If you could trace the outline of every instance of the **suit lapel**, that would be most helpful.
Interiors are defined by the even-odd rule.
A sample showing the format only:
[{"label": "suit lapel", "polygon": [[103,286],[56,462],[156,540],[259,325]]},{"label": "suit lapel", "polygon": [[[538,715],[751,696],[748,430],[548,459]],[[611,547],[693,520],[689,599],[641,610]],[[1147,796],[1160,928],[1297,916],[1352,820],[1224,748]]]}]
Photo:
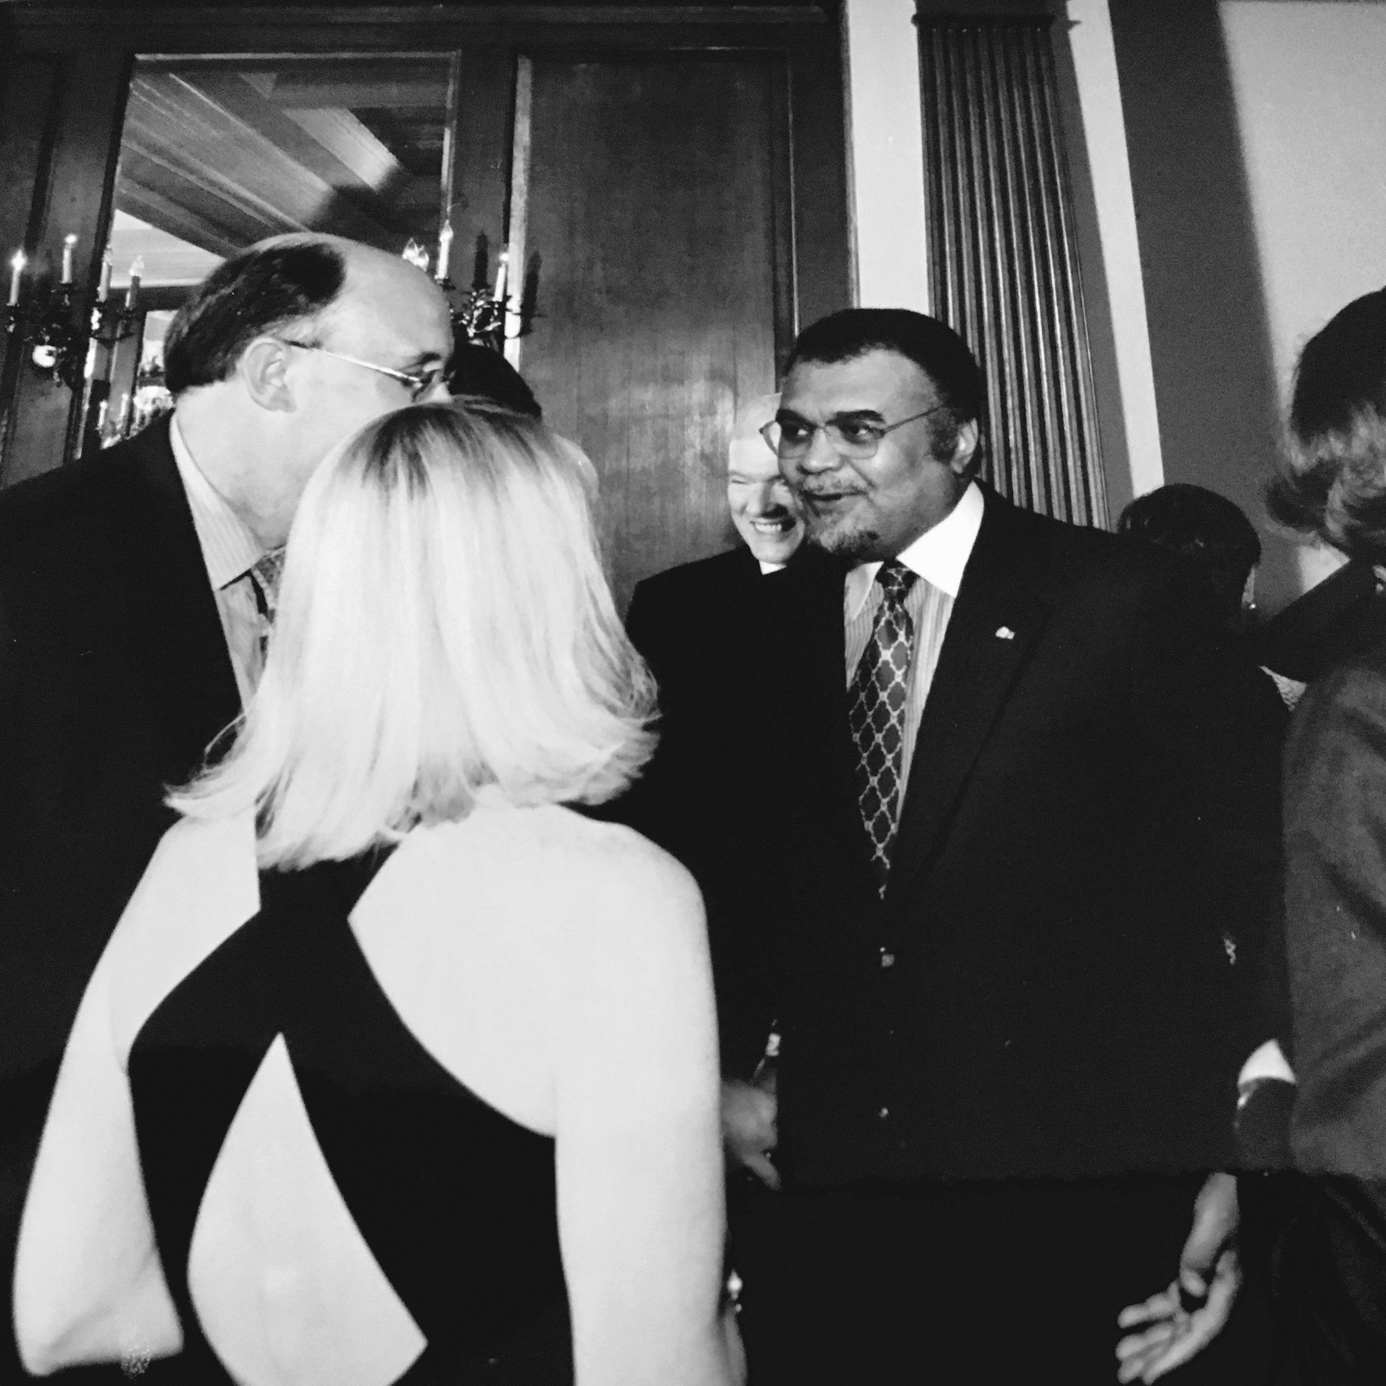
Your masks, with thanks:
[{"label": "suit lapel", "polygon": [[898,898],[936,858],[944,833],[971,770],[1043,629],[1050,608],[1046,586],[1017,527],[1013,507],[988,492],[983,523],[963,576],[916,739],[886,899]]}]

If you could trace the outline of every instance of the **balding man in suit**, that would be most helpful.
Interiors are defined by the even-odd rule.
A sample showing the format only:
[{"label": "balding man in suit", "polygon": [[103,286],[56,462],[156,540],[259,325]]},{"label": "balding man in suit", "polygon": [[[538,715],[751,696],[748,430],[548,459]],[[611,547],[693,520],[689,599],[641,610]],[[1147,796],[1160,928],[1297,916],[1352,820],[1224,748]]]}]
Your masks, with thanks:
[{"label": "balding man in suit", "polygon": [[[163,803],[167,787],[187,781],[216,737],[239,715],[258,677],[281,548],[307,479],[330,447],[372,418],[420,398],[447,398],[441,375],[452,346],[448,305],[428,277],[392,254],[329,236],[302,234],[268,240],[226,260],[198,287],[169,330],[164,362],[176,409],[127,442],[11,489],[0,497],[0,847],[0,1254],[7,1288],[20,1210],[62,1049],[87,980],[153,850],[175,815]],[[20,1371],[9,1332],[0,1346],[0,1379]]]}]

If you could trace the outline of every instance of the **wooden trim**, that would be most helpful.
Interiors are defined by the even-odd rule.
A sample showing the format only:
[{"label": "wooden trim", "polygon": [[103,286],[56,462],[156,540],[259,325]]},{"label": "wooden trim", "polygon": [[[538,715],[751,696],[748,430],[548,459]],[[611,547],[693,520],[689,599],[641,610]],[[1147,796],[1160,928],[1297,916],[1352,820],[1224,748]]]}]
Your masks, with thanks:
[{"label": "wooden trim", "polygon": [[[63,236],[70,232],[78,236],[73,278],[79,289],[96,283],[109,222],[120,126],[134,60],[127,52],[106,50],[71,54],[59,64],[55,98],[47,115],[48,146],[41,153],[32,197],[29,242],[33,275],[28,281],[26,297],[42,296],[54,280]],[[40,375],[21,364],[13,373],[13,392],[7,397],[11,411],[4,448],[3,480],[6,485],[58,466],[76,445],[81,400],[61,382]],[[78,292],[71,321],[85,336],[90,301]]]},{"label": "wooden trim", "polygon": [[[851,273],[850,192],[848,186],[846,87],[843,79],[841,38],[826,42],[823,33],[803,31],[785,36],[785,47],[791,73],[790,102],[791,158],[793,187],[796,299],[794,325],[795,333],[822,316],[853,305],[855,296]],[[806,157],[802,150],[842,150],[842,158],[828,161]]]},{"label": "wooden trim", "polygon": [[[43,203],[54,138],[53,112],[61,90],[61,62],[52,56],[18,58],[9,63],[0,104],[0,264],[6,289],[9,283],[10,257],[21,247],[31,261],[24,287],[26,300],[34,291],[35,249],[40,231],[35,212]],[[0,332],[0,486],[8,480],[5,459],[15,418],[14,403],[25,356],[14,336]]]},{"label": "wooden trim", "polygon": [[159,8],[19,3],[10,5],[6,18],[15,31],[39,34],[49,30],[118,31],[122,34],[191,31],[204,34],[211,30],[231,28],[273,29],[328,26],[339,31],[400,26],[447,31],[461,27],[541,25],[696,25],[817,25],[830,21],[823,5],[687,5],[651,6],[541,4],[358,6],[297,5],[205,7],[189,4]]},{"label": "wooden trim", "polygon": [[[529,291],[529,276],[527,262],[531,150],[533,63],[527,55],[517,57],[512,140],[505,237],[509,274],[505,292],[506,312],[502,324],[503,348],[506,358],[516,370],[520,370],[525,301]],[[521,313],[512,313],[508,306],[512,302],[520,303]]]}]

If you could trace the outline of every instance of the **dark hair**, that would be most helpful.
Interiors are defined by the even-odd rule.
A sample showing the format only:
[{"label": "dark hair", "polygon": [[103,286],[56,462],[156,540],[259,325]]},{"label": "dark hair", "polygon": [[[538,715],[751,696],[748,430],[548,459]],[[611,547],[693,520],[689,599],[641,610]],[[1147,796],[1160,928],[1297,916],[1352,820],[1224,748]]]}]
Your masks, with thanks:
[{"label": "dark hair", "polygon": [[1205,571],[1230,621],[1240,618],[1242,598],[1248,576],[1260,559],[1262,548],[1257,531],[1243,511],[1233,502],[1214,492],[1193,484],[1175,483],[1158,488],[1132,501],[1121,514],[1116,532],[1139,538],[1194,561]]},{"label": "dark hair", "polygon": [[906,309],[855,308],[842,310],[811,324],[800,334],[791,351],[785,372],[801,361],[835,363],[850,360],[875,350],[891,351],[910,359],[931,379],[955,427],[972,419],[984,427],[985,390],[981,370],[968,345],[955,331],[935,318]]},{"label": "dark hair", "polygon": [[1290,413],[1290,447],[1279,473],[1267,487],[1267,503],[1273,516],[1293,529],[1316,534],[1349,555],[1378,562],[1386,555],[1386,288],[1358,298],[1342,309],[1304,347],[1297,367]]},{"label": "dark hair", "polygon": [[196,289],[191,299],[179,310],[166,335],[164,353],[166,387],[175,397],[187,390],[229,378],[247,345],[256,337],[317,314],[336,300],[346,280],[346,260],[339,248],[323,239],[280,241],[250,247],[220,264]]},{"label": "dark hair", "polygon": [[521,376],[499,352],[461,337],[457,339],[453,356],[449,364],[446,379],[448,389],[454,396],[490,399],[517,413],[536,419],[542,419],[542,410],[530,388]]}]

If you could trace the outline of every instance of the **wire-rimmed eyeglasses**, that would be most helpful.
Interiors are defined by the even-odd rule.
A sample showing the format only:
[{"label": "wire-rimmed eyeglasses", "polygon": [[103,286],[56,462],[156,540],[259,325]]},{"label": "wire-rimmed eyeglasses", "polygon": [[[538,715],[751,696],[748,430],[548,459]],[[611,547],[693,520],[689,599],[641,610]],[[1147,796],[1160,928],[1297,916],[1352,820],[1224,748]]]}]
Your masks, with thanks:
[{"label": "wire-rimmed eyeglasses", "polygon": [[822,424],[814,424],[796,416],[772,420],[759,430],[765,441],[780,458],[795,460],[807,455],[818,432],[822,431],[835,451],[845,457],[860,460],[873,456],[885,434],[947,407],[942,403],[891,424],[882,424],[850,414],[837,415]]},{"label": "wire-rimmed eyeglasses", "polygon": [[404,383],[410,388],[410,401],[416,403],[424,399],[438,387],[444,376],[444,367],[440,365],[429,370],[427,374],[421,376],[384,366],[340,353],[319,345],[279,338],[285,345],[308,351],[313,351],[366,368]]}]

